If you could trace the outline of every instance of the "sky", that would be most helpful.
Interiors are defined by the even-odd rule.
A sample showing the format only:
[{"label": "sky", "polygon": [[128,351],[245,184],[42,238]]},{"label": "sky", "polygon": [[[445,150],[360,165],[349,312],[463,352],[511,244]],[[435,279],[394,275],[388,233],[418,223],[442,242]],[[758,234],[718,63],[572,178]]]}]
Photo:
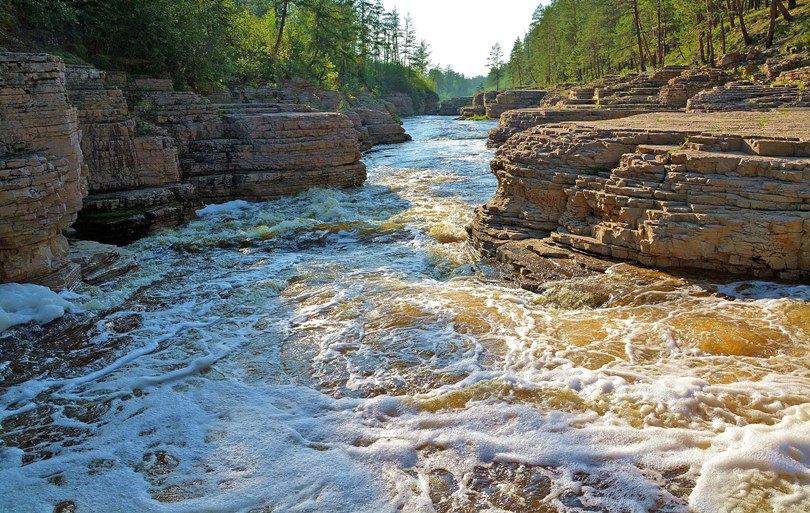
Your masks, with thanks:
[{"label": "sky", "polygon": [[387,10],[396,7],[403,19],[408,12],[413,19],[418,38],[426,40],[431,48],[431,64],[444,66],[449,64],[453,69],[469,76],[486,75],[488,71],[486,63],[491,47],[498,42],[507,58],[516,38],[521,37],[527,32],[534,11],[542,0],[501,0],[497,2],[476,0],[382,0]]}]

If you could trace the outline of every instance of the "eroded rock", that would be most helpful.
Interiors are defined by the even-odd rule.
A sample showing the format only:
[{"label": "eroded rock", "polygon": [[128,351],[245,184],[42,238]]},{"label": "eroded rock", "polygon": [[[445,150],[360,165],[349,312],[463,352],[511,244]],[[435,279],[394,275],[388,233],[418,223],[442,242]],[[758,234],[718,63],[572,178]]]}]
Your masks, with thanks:
[{"label": "eroded rock", "polygon": [[0,58],[0,282],[31,282],[58,288],[74,283],[80,276],[79,267],[67,260],[68,246],[62,231],[71,225],[79,212],[87,186],[80,145],[80,135],[75,108],[68,103],[64,86],[64,64],[60,58],[43,54],[1,53]]},{"label": "eroded rock", "polygon": [[491,166],[500,183],[495,197],[477,211],[470,230],[473,241],[485,254],[494,255],[509,241],[549,238],[549,244],[608,259],[636,261],[652,267],[705,269],[763,277],[798,279],[810,276],[810,139],[804,120],[810,111],[784,111],[771,127],[762,124],[755,113],[727,115],[654,114],[607,121],[539,126],[513,136],[499,150]]}]

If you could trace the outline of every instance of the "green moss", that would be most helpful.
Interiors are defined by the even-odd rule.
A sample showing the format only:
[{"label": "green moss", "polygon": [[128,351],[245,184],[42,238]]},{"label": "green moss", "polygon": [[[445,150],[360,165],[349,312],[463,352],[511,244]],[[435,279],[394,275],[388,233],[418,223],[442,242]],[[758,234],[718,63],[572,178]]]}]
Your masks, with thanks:
[{"label": "green moss", "polygon": [[483,121],[490,120],[492,119],[485,115],[476,115],[465,118],[465,120],[470,121]]}]

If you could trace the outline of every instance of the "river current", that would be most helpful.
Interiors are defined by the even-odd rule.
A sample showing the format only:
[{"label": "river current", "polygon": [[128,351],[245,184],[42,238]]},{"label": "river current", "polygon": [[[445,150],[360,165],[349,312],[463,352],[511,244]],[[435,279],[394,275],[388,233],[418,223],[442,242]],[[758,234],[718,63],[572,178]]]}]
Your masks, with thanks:
[{"label": "river current", "polygon": [[[130,246],[141,262],[138,270],[103,286],[79,288],[68,298],[83,310],[43,327],[16,328],[0,334],[0,509],[4,513],[233,512],[609,512],[810,512],[810,285],[676,277],[620,263],[601,277],[557,282],[540,295],[519,289],[496,268],[478,260],[464,233],[474,207],[490,199],[498,183],[489,172],[485,136],[493,124],[424,117],[405,121],[412,143],[377,148],[364,156],[370,173],[366,186],[352,190],[315,190],[295,197],[255,204],[236,202],[204,209],[198,219],[176,230],[159,232]],[[608,295],[598,308],[588,306],[592,294]]]}]

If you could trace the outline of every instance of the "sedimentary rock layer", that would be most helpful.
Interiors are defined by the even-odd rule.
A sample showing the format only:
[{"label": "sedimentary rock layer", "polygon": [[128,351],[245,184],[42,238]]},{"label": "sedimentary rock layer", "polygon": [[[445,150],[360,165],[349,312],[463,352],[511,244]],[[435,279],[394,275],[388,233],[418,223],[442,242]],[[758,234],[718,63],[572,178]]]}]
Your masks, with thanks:
[{"label": "sedimentary rock layer", "polygon": [[488,145],[490,147],[497,147],[505,143],[508,138],[515,134],[536,126],[574,121],[591,121],[621,118],[639,114],[643,111],[623,110],[580,109],[564,110],[536,108],[538,109],[528,109],[510,110],[501,115],[499,125],[490,131]]},{"label": "sedimentary rock layer", "polygon": [[485,91],[476,94],[472,100],[472,104],[461,108],[460,113],[461,117],[466,118],[481,116],[485,116],[487,111],[487,106],[492,102],[494,102],[497,97],[502,92],[498,91]]},{"label": "sedimentary rock layer", "polygon": [[810,107],[810,92],[794,84],[775,85],[759,84],[747,81],[736,81],[700,92],[690,99],[687,104],[687,111],[694,112],[769,110],[784,107]]},{"label": "sedimentary rock layer", "polygon": [[499,119],[504,112],[516,109],[530,108],[539,107],[541,101],[547,94],[545,90],[510,90],[499,94],[495,97],[494,101],[488,102],[486,106],[486,116],[492,119]]},{"label": "sedimentary rock layer", "polygon": [[81,278],[78,266],[67,261],[68,244],[61,232],[72,224],[81,206],[86,189],[86,180],[83,175],[82,156],[76,110],[68,103],[64,86],[64,65],[61,59],[46,54],[24,54],[0,53],[0,282],[35,282],[58,288]]},{"label": "sedimentary rock layer", "polygon": [[458,97],[443,101],[440,106],[437,112],[437,115],[444,116],[459,116],[461,108],[469,105],[473,102],[473,97]]},{"label": "sedimentary rock layer", "polygon": [[805,122],[810,110],[775,112],[773,123],[761,123],[757,113],[711,114],[652,114],[607,121],[538,126],[513,136],[499,150],[491,166],[500,183],[494,199],[478,209],[469,230],[474,243],[487,254],[495,255],[503,244],[514,240],[547,239],[545,244],[609,259],[626,259],[661,268],[697,268],[756,276],[794,279],[810,277],[810,134]]},{"label": "sedimentary rock layer", "polygon": [[131,189],[149,186],[159,186],[180,181],[176,147],[168,134],[157,127],[136,126],[136,119],[130,114],[126,99],[121,89],[105,84],[106,73],[89,66],[68,65],[66,69],[66,86],[69,100],[77,109],[79,122],[82,133],[81,144],[85,162],[89,172],[88,177],[90,192],[99,192]]},{"label": "sedimentary rock layer", "polygon": [[138,79],[131,85],[130,100],[137,115],[153,123],[167,128],[180,143],[180,167],[183,180],[192,183],[206,202],[221,202],[233,199],[262,200],[296,193],[315,187],[348,187],[362,184],[365,179],[365,167],[360,161],[360,137],[366,145],[402,141],[405,129],[391,121],[390,115],[373,109],[359,109],[348,115],[330,112],[313,112],[309,106],[297,103],[278,103],[256,102],[274,97],[290,101],[290,96],[268,89],[263,96],[254,90],[242,90],[251,102],[216,105],[193,93],[173,91],[170,83],[149,79]]},{"label": "sedimentary rock layer", "polygon": [[352,122],[344,115],[337,113],[277,113],[279,114],[226,116],[226,137],[219,139],[206,139],[188,142],[189,157],[183,165],[189,181],[194,184],[205,200],[215,202],[235,199],[261,200],[304,191],[314,187],[345,187],[361,185],[365,179],[365,167],[360,161],[360,152]]},{"label": "sedimentary rock layer", "polygon": [[124,244],[146,235],[154,228],[174,226],[189,219],[202,204],[191,186],[180,186],[179,150],[174,140],[165,129],[135,117],[129,108],[125,95],[118,85],[127,79],[116,74],[111,85],[107,80],[106,73],[89,66],[70,65],[66,70],[67,91],[70,101],[77,107],[79,123],[82,133],[81,145],[89,174],[90,195],[85,198],[83,208],[74,227],[79,237],[116,244]]}]

